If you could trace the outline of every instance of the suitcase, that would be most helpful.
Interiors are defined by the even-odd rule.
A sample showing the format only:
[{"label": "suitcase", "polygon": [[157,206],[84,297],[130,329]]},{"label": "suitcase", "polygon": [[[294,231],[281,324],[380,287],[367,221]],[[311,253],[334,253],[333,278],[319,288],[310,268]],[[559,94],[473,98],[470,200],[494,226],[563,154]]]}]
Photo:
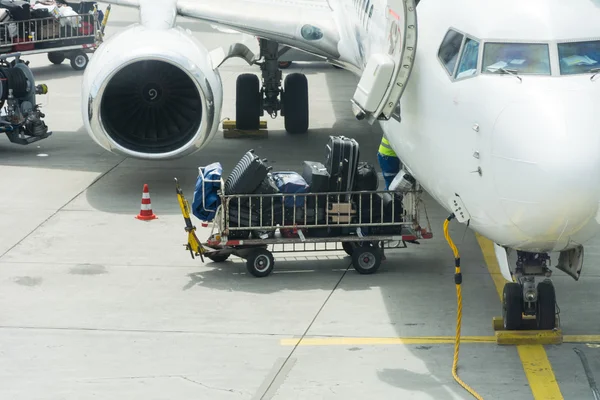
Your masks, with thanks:
[{"label": "suitcase", "polygon": [[329,174],[326,167],[322,163],[313,161],[304,161],[303,170],[302,176],[310,188],[310,193],[320,193],[327,192],[329,187]]},{"label": "suitcase", "polygon": [[0,0],[0,8],[7,9],[11,16],[13,21],[22,21],[31,19],[31,6],[29,1],[17,0]]},{"label": "suitcase", "polygon": [[266,159],[261,160],[259,157],[254,154],[254,150],[249,150],[240,160],[229,175],[225,183],[225,195],[238,194],[249,194],[253,193],[267,176],[272,167],[266,165]]},{"label": "suitcase", "polygon": [[[308,193],[309,186],[302,176],[296,172],[287,171],[285,172],[276,172],[272,174],[274,180],[280,192],[284,194],[295,194]],[[294,198],[291,196],[285,196],[284,203],[285,207],[294,207]],[[297,196],[295,200],[296,207],[302,207],[305,202],[305,196]]]},{"label": "suitcase", "polygon": [[283,214],[281,206],[275,205],[272,213],[270,208],[262,210],[262,215],[260,210],[253,207],[250,212],[248,205],[245,206],[229,203],[229,227],[243,227],[272,226],[281,223]]},{"label": "suitcase", "polygon": [[325,165],[330,176],[329,185],[329,191],[338,192],[343,192],[352,191],[359,158],[359,144],[353,139],[342,136],[331,136],[327,146],[326,161]]},{"label": "suitcase", "polygon": [[[326,167],[321,163],[313,161],[304,161],[303,171],[302,176],[309,186],[308,192],[313,193],[326,193],[329,189],[329,174]],[[321,196],[307,196],[307,207],[310,208],[315,209],[315,207],[321,208],[326,206],[326,195]]]},{"label": "suitcase", "polygon": [[[356,207],[360,207],[361,213],[358,221],[365,223],[398,223],[402,222],[403,207],[402,206],[402,195],[399,193],[390,194],[392,193],[380,193],[364,195],[360,195],[362,198],[362,205]],[[361,228],[365,234],[400,234],[402,231],[402,225],[396,226],[373,226]],[[370,197],[372,197],[372,206],[371,204]]]},{"label": "suitcase", "polygon": [[371,164],[367,162],[359,162],[355,179],[354,191],[376,191],[378,188],[379,181],[375,167]]}]

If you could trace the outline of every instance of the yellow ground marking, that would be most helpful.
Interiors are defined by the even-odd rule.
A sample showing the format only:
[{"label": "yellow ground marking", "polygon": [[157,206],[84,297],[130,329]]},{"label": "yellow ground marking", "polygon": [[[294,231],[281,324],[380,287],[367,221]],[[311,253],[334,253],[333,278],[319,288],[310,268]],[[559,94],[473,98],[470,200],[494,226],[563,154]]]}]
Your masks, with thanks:
[{"label": "yellow ground marking", "polygon": [[[534,398],[536,400],[558,400],[563,398],[545,350],[542,345],[518,345],[517,349],[520,358]],[[491,241],[478,234],[475,235],[480,246],[489,272],[492,278],[501,301],[504,285],[506,282],[501,273],[495,255],[493,244]]]},{"label": "yellow ground marking", "polygon": [[[301,338],[288,338],[280,340],[280,345],[287,346],[293,346],[297,345],[304,346],[327,346],[338,345],[342,346],[373,345],[416,345],[439,344],[454,344],[454,336],[434,336],[432,337],[318,337],[299,339]],[[600,335],[564,335],[563,339],[563,343],[600,343]],[[461,336],[461,344],[468,343],[496,344],[498,339],[494,336]]]}]

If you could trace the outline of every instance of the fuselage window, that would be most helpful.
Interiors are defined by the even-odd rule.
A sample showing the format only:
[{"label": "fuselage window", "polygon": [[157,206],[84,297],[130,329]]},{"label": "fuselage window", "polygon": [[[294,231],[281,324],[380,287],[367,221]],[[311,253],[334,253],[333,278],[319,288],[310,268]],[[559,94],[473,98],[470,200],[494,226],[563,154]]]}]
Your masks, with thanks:
[{"label": "fuselage window", "polygon": [[456,74],[456,79],[474,75],[477,73],[477,66],[479,50],[479,42],[471,38],[467,38],[463,47],[463,50]]},{"label": "fuselage window", "polygon": [[482,73],[507,73],[547,75],[550,75],[550,61],[548,44],[507,43],[485,43],[484,48],[482,68]]},{"label": "fuselage window", "polygon": [[449,30],[445,36],[438,53],[438,57],[450,75],[453,75],[462,42],[464,36],[460,33],[453,30]]},{"label": "fuselage window", "polygon": [[582,42],[558,43],[558,50],[560,70],[561,75],[583,74],[587,73],[600,71],[600,41],[586,41]]}]

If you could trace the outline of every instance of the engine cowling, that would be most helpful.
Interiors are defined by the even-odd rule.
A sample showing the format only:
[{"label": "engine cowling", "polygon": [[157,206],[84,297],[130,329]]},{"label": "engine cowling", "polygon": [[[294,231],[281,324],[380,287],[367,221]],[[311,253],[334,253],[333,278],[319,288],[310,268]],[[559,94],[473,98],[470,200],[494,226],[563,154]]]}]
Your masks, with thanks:
[{"label": "engine cowling", "polygon": [[86,130],[97,143],[108,151],[128,157],[159,160],[179,158],[196,152],[209,142],[217,131],[223,98],[222,82],[218,71],[214,69],[207,49],[187,31],[179,27],[167,29],[155,29],[136,24],[117,34],[111,36],[98,49],[86,69],[83,79],[82,96],[82,114]]}]

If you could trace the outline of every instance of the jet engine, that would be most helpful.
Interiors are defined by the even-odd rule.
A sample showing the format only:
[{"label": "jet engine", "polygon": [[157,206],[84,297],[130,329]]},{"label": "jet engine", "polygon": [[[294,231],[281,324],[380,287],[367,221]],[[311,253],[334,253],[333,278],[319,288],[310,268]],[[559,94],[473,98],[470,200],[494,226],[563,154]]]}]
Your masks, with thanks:
[{"label": "jet engine", "polygon": [[82,112],[85,128],[93,139],[106,150],[128,157],[159,160],[179,158],[193,153],[207,144],[217,131],[223,96],[222,82],[217,70],[213,67],[209,52],[190,32],[178,27],[163,29],[150,28],[136,24],[117,34],[111,36],[96,51],[84,74]]}]

